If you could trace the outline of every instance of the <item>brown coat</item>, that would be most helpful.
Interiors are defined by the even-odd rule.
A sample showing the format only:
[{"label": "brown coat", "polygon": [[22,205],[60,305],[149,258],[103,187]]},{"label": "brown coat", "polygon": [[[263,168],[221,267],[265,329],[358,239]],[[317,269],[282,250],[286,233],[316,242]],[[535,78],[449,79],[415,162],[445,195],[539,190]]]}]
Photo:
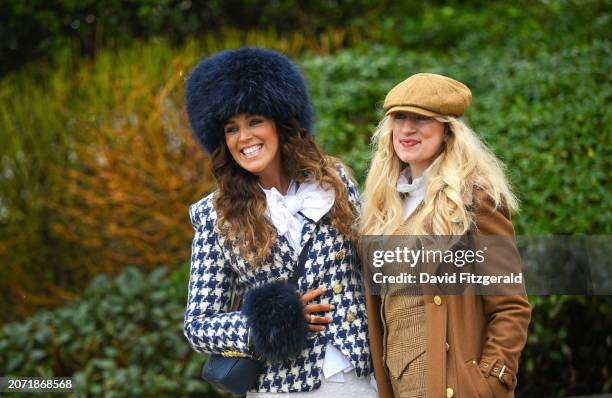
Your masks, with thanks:
[{"label": "brown coat", "polygon": [[[426,388],[427,398],[470,398],[513,397],[520,354],[526,342],[528,326],[531,314],[531,308],[525,295],[506,295],[502,296],[480,295],[454,295],[438,296],[436,305],[433,295],[425,295],[426,331]],[[381,296],[367,295],[366,302],[368,317],[370,345],[374,370],[380,398],[393,398],[393,392],[383,359],[383,338],[384,330],[381,320]],[[482,200],[475,210],[477,234],[504,236],[514,236],[514,230],[508,214],[496,208],[487,200]],[[519,272],[520,263],[515,260],[516,248],[512,245],[501,250],[509,250],[508,260],[514,262],[506,266]],[[503,375],[504,384],[490,372],[499,373],[501,366],[506,366]]]}]

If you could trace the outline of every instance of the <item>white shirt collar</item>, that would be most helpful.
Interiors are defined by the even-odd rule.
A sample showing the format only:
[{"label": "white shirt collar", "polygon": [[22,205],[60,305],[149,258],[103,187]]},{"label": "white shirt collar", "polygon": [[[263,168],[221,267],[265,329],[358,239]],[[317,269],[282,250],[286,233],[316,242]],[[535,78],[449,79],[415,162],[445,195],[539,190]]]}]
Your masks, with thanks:
[{"label": "white shirt collar", "polygon": [[412,179],[410,170],[409,166],[402,170],[398,178],[396,188],[400,193],[407,193],[413,196],[419,196],[424,194],[426,187],[426,183],[425,174],[424,174],[417,178]]},{"label": "white shirt collar", "polygon": [[268,216],[280,235],[285,235],[294,249],[298,250],[301,244],[301,236],[303,220],[300,214],[315,222],[319,221],[333,206],[335,198],[335,191],[331,188],[325,189],[318,184],[310,182],[301,183],[298,187],[296,182],[292,180],[290,184],[286,195],[282,195],[277,189],[273,187],[269,189],[262,188],[266,196],[267,210]]}]

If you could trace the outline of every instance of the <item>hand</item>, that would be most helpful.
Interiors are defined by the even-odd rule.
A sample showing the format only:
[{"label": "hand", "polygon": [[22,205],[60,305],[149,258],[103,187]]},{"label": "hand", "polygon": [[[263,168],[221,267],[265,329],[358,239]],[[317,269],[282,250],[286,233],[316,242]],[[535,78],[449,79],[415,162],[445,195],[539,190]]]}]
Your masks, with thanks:
[{"label": "hand", "polygon": [[307,305],[308,302],[321,295],[328,289],[324,287],[305,292],[301,297],[301,301],[304,308],[304,314],[306,322],[309,323],[309,330],[314,331],[324,331],[326,327],[321,324],[327,324],[332,321],[332,317],[322,316],[317,316],[311,313],[330,311],[336,307],[332,304],[313,304]]}]

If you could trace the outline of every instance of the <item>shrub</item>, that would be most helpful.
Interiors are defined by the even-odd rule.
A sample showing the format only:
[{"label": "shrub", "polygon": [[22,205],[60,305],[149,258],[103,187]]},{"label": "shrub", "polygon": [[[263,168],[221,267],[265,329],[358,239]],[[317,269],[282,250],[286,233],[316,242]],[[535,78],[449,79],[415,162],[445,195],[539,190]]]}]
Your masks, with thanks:
[{"label": "shrub", "polygon": [[173,396],[188,397],[215,397],[220,395],[198,377],[205,357],[191,350],[183,335],[182,324],[187,289],[185,268],[169,279],[165,268],[159,268],[147,276],[131,266],[114,279],[102,275],[95,278],[80,299],[68,306],[49,311],[41,311],[24,322],[4,325],[0,330],[0,372],[3,376],[38,377],[74,377],[75,389],[74,396],[139,397]]},{"label": "shrub", "polygon": [[609,193],[608,172],[611,168],[610,128],[612,117],[608,104],[612,91],[612,82],[606,76],[612,65],[610,42],[596,40],[587,45],[568,43],[568,48],[560,51],[543,49],[535,55],[516,53],[512,47],[435,56],[380,46],[365,50],[348,50],[337,55],[306,59],[304,65],[311,80],[315,107],[318,112],[317,139],[326,151],[340,156],[351,166],[362,182],[369,166],[369,140],[377,122],[386,92],[397,83],[413,73],[425,71],[450,75],[467,84],[473,92],[473,103],[464,118],[507,165],[511,180],[522,202],[522,208],[514,220],[519,234],[611,233],[612,229],[611,197]]},{"label": "shrub", "polygon": [[[51,74],[48,81],[34,84],[21,75],[5,80],[5,89],[0,95],[0,117],[4,130],[1,137],[3,170],[0,180],[1,209],[0,214],[0,260],[5,266],[0,269],[0,297],[14,311],[1,314],[2,319],[26,315],[36,309],[76,298],[83,285],[99,272],[117,272],[127,264],[146,267],[184,262],[186,248],[184,244],[191,232],[186,208],[201,191],[210,189],[212,181],[206,158],[191,138],[184,121],[181,96],[175,87],[183,82],[180,74],[186,57],[174,57],[166,43],[157,43],[144,48],[113,54],[103,54],[93,66],[86,63],[74,71],[69,64]],[[35,272],[38,278],[28,277]]]},{"label": "shrub", "polygon": [[[146,276],[133,267],[127,268],[115,279],[102,275],[95,278],[78,301],[62,308],[39,312],[24,322],[4,325],[0,330],[0,374],[7,376],[36,377],[75,377],[75,396],[218,396],[216,392],[198,378],[205,357],[191,350],[182,333],[182,323],[189,273],[188,264],[169,275],[163,266]],[[569,394],[609,393],[612,388],[608,358],[612,349],[609,335],[612,325],[609,313],[612,297],[551,296],[547,297],[530,297],[533,313],[527,346],[522,354],[517,397],[537,396],[558,397]],[[584,325],[590,325],[587,334]],[[552,380],[553,374],[560,376]]]},{"label": "shrub", "polygon": [[[611,45],[607,36],[610,14],[604,1],[562,1],[502,3],[469,2],[466,6],[452,1],[440,6],[404,5],[400,13],[382,7],[357,20],[354,28],[334,31],[318,38],[311,34],[284,35],[229,31],[220,42],[213,34],[176,48],[157,40],[99,54],[95,61],[82,60],[69,51],[60,52],[57,71],[30,69],[3,78],[0,93],[1,150],[0,197],[0,296],[5,320],[23,317],[38,308],[73,300],[94,272],[117,270],[132,262],[146,268],[168,261],[177,262],[188,257],[190,230],[185,207],[211,189],[211,175],[191,143],[178,154],[168,150],[176,141],[187,143],[185,118],[181,113],[181,78],[200,55],[246,43],[276,48],[299,57],[310,83],[317,113],[317,139],[323,149],[350,164],[362,182],[369,166],[369,143],[386,91],[408,75],[422,71],[448,74],[470,85],[475,98],[465,118],[508,166],[509,175],[522,201],[522,211],[513,219],[520,234],[609,234],[612,229],[609,188],[610,152]],[[201,384],[178,387],[165,377],[172,374],[196,381],[200,357],[192,360],[178,331],[184,303],[187,273],[173,274],[170,286],[155,272],[149,280],[130,268],[117,282],[103,276],[96,280],[80,302],[49,312],[41,312],[21,324],[6,325],[0,333],[0,375],[77,375],[82,395],[155,395],[152,390],[131,391],[121,383],[132,376],[162,391],[187,395],[205,391]],[[523,353],[518,396],[551,396],[611,392],[609,359],[611,350],[610,297],[551,296],[530,298],[534,308],[528,345]],[[344,51],[331,53],[354,39],[355,30],[368,39]],[[161,311],[145,305],[158,296],[169,299]],[[102,378],[112,380],[113,386],[101,383]],[[402,18],[411,9],[415,18]],[[189,153],[194,159],[182,162]]]},{"label": "shrub", "polygon": [[222,41],[211,35],[189,41],[179,49],[173,49],[166,40],[154,40],[147,44],[137,43],[117,51],[108,50],[101,53],[93,63],[67,50],[54,69],[30,67],[3,79],[0,94],[0,165],[0,264],[0,302],[8,308],[0,316],[3,321],[23,318],[40,308],[49,307],[78,297],[82,286],[97,272],[115,272],[127,263],[147,268],[163,264],[177,264],[187,257],[188,245],[184,245],[191,232],[186,208],[212,188],[212,177],[206,157],[191,137],[183,110],[182,87],[185,75],[201,55],[246,43],[277,48],[281,51],[291,53],[309,48],[315,51],[327,51],[342,39],[333,32],[321,35],[320,40],[312,40],[299,33],[280,38],[275,33],[250,32],[246,37],[240,32],[228,31]]},{"label": "shrub", "polygon": [[[532,318],[526,347],[521,356],[518,378],[517,397],[560,397],[591,394],[608,393],[612,392],[612,371],[609,358],[612,352],[612,320],[609,315],[612,304],[612,296],[574,296],[558,295],[556,296],[531,296],[529,300],[532,306]],[[553,379],[553,375],[557,375],[558,379]]]}]

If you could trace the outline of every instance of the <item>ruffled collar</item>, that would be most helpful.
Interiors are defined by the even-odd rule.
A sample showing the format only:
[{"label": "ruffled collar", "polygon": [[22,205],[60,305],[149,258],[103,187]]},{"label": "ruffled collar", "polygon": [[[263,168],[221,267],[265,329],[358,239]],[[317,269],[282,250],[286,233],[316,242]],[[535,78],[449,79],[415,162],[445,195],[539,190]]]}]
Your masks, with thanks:
[{"label": "ruffled collar", "polygon": [[301,215],[315,222],[319,221],[333,206],[335,198],[335,191],[332,189],[325,189],[318,184],[309,182],[305,182],[298,185],[295,181],[291,181],[286,195],[282,195],[277,189],[273,187],[269,189],[262,188],[266,196],[267,214],[272,223],[275,227],[280,235],[285,235],[294,249],[298,250],[301,242],[302,222],[299,215]]}]

